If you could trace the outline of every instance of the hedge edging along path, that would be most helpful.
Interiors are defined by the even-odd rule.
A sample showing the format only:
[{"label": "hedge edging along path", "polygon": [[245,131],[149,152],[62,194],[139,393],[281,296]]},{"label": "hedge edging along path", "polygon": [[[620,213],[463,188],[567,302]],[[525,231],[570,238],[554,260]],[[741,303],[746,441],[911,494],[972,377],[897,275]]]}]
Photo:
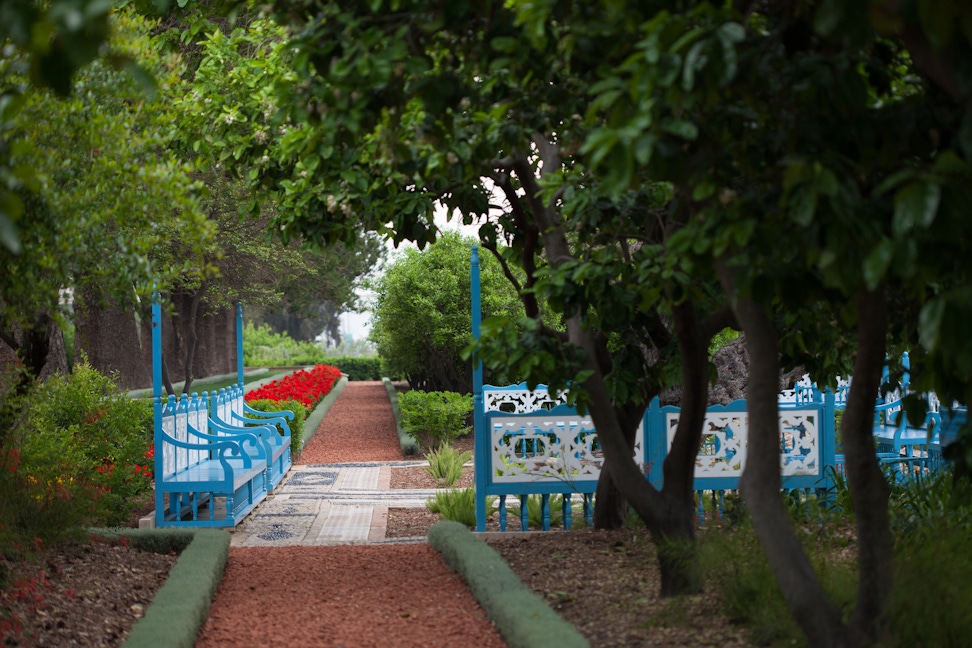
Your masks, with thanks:
[{"label": "hedge edging along path", "polygon": [[420,448],[419,444],[415,438],[403,430],[401,422],[401,416],[399,408],[398,394],[392,382],[389,378],[385,377],[382,380],[388,394],[396,424],[396,428],[400,443],[403,455],[406,456],[416,455],[420,452]]},{"label": "hedge edging along path", "polygon": [[302,450],[316,433],[328,411],[334,403],[348,382],[348,376],[342,376],[332,387],[330,391],[306,418],[301,449]]},{"label": "hedge edging along path", "polygon": [[433,525],[429,532],[429,542],[465,581],[471,592],[511,648],[539,648],[553,646],[560,648],[591,648],[588,640],[551,608],[519,579],[499,554],[462,524],[446,520]]}]

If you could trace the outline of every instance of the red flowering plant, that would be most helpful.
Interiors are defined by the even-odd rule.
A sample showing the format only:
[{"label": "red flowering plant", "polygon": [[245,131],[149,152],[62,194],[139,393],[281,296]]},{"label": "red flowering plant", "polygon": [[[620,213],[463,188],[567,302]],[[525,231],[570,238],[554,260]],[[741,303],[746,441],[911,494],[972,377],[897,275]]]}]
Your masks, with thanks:
[{"label": "red flowering plant", "polygon": [[308,413],[329,393],[333,386],[341,377],[341,372],[337,367],[326,365],[316,365],[312,370],[300,370],[245,394],[245,401],[271,400],[276,401],[299,401],[305,408]]},{"label": "red flowering plant", "polygon": [[252,409],[270,412],[284,410],[294,411],[295,419],[289,423],[291,434],[291,455],[295,458],[299,455],[302,445],[304,419],[323,398],[329,393],[342,374],[337,367],[326,365],[318,365],[309,371],[301,370],[245,394],[245,399]]}]

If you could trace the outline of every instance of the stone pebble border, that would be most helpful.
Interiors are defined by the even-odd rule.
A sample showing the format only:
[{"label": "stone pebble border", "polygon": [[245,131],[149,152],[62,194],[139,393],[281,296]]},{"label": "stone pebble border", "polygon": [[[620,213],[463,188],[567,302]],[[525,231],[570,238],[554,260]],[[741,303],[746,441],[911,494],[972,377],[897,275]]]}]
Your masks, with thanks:
[{"label": "stone pebble border", "polygon": [[[93,530],[96,535],[109,539],[126,538],[133,547],[158,553],[180,552],[178,560],[142,618],[134,626],[122,648],[192,648],[205,621],[228,559],[231,535],[224,530],[147,529]],[[499,554],[462,524],[443,520],[429,530],[429,542],[443,557],[447,564],[463,578],[473,595],[511,648],[590,648],[588,640],[521,582]],[[316,431],[324,415],[346,383],[348,378],[344,377],[306,420],[316,422],[307,428]],[[390,397],[395,394],[393,385],[385,378]],[[399,418],[396,397],[393,401],[397,424]]]}]

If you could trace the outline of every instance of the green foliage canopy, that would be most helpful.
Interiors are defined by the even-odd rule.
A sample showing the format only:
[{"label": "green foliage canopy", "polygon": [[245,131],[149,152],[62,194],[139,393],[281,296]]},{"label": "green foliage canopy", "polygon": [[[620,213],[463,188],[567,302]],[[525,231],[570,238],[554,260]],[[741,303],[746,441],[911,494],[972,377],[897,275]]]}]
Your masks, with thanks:
[{"label": "green foliage canopy", "polygon": [[[390,375],[405,375],[413,389],[471,392],[471,368],[461,355],[471,339],[471,300],[469,274],[471,248],[477,241],[454,232],[446,232],[434,243],[422,251],[409,247],[400,258],[391,262],[385,272],[372,286],[375,292],[371,335]],[[481,263],[483,313],[487,316],[503,316],[515,320],[520,311],[518,297],[495,260],[486,256]]]}]

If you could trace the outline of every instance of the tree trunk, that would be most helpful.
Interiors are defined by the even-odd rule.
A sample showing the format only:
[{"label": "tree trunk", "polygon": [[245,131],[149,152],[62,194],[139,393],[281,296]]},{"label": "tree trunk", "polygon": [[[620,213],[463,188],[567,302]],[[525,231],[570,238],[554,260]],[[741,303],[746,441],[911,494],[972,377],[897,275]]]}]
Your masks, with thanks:
[{"label": "tree trunk", "polygon": [[628,514],[629,506],[611,476],[609,464],[605,463],[602,467],[596,489],[593,516],[593,524],[595,529],[601,530],[618,529],[623,527]]},{"label": "tree trunk", "polygon": [[857,603],[850,625],[855,637],[872,643],[878,636],[884,621],[884,614],[892,588],[893,572],[893,538],[891,534],[888,507],[889,489],[875,453],[872,428],[874,412],[875,396],[878,392],[885,354],[887,327],[887,306],[883,287],[873,293],[861,288],[857,299],[859,344],[853,372],[853,380],[841,426],[842,437],[846,460],[847,477],[856,518],[859,576]]},{"label": "tree trunk", "polygon": [[190,304],[190,310],[189,315],[186,319],[186,338],[187,340],[185,362],[185,382],[182,390],[184,394],[189,394],[194,378],[194,360],[198,338],[197,334],[199,305],[203,293],[205,289],[205,281],[193,294]]},{"label": "tree trunk", "polygon": [[776,331],[765,309],[750,298],[736,296],[731,270],[720,262],[718,271],[726,293],[735,297],[734,308],[737,320],[745,333],[750,357],[750,376],[748,390],[749,435],[746,465],[738,486],[748,508],[756,534],[789,609],[813,646],[834,647],[847,645],[847,636],[841,621],[841,612],[825,593],[793,529],[781,496],[778,407],[779,361]]}]

